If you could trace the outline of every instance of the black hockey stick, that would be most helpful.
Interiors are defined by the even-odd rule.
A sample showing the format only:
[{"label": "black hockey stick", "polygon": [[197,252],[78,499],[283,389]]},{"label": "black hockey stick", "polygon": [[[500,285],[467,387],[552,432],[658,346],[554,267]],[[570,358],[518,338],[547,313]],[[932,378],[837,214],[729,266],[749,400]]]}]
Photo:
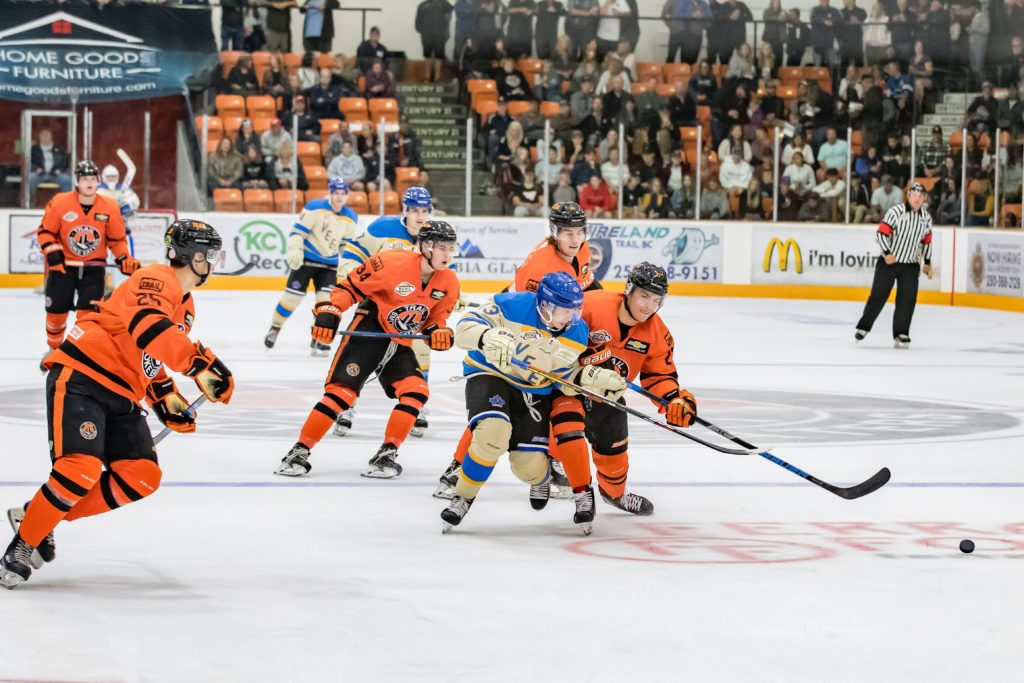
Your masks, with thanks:
[{"label": "black hockey stick", "polygon": [[228,276],[238,276],[243,275],[251,270],[255,267],[256,263],[255,261],[250,261],[237,270],[229,272],[214,273],[215,275]]},{"label": "black hockey stick", "polygon": [[[871,477],[863,482],[850,487],[838,487],[822,480],[779,458],[766,450],[758,450],[757,454],[814,484],[844,499],[851,500],[870,494],[885,485],[890,479],[891,473],[888,468],[884,467]],[[725,438],[743,447],[754,448],[751,444],[697,415],[693,415],[694,422],[703,426]],[[661,397],[632,382],[626,382],[630,389],[666,407],[669,403]]]},{"label": "black hockey stick", "polygon": [[[193,415],[195,412],[207,399],[206,394],[201,394],[187,409],[184,414],[187,415]],[[158,444],[170,434],[173,430],[169,427],[165,427],[153,440],[154,444]]]},{"label": "black hockey stick", "polygon": [[529,370],[560,384],[574,391],[606,404],[612,407],[658,427],[684,437],[714,450],[731,455],[745,455],[761,452],[758,448],[749,444],[743,444],[744,450],[728,448],[704,440],[665,423],[656,420],[639,411],[604,397],[597,393],[564,379],[548,373],[518,359],[512,358],[511,363],[521,368]]}]

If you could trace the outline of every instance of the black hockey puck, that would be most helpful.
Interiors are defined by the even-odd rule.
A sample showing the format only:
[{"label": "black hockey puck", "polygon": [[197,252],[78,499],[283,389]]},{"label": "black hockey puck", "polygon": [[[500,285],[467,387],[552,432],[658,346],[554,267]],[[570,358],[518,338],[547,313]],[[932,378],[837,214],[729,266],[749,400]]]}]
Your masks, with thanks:
[{"label": "black hockey puck", "polygon": [[959,548],[962,553],[969,554],[973,552],[975,548],[974,542],[968,539],[960,541]]}]

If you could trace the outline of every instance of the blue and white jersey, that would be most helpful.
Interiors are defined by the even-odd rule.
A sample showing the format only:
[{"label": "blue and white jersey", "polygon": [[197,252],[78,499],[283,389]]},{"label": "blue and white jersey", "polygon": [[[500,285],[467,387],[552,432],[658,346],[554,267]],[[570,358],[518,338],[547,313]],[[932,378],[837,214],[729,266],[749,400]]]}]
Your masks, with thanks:
[{"label": "blue and white jersey", "polygon": [[344,277],[348,272],[361,265],[371,257],[381,251],[395,249],[412,250],[417,242],[417,238],[410,234],[401,217],[397,216],[381,216],[372,222],[367,228],[365,233],[347,243],[341,257],[342,261],[339,267],[339,278]]},{"label": "blue and white jersey", "polygon": [[345,244],[355,236],[358,217],[354,210],[345,206],[335,213],[326,197],[308,201],[293,227],[290,236],[302,235],[305,261],[337,267],[339,262],[339,255]]},{"label": "blue and white jersey", "polygon": [[[532,292],[511,292],[496,295],[491,302],[466,314],[460,321],[457,327],[469,326],[502,327],[513,332],[517,339],[516,357],[532,365],[535,357],[532,351],[541,347],[545,348],[545,356],[556,359],[550,373],[567,379],[578,367],[577,359],[587,348],[589,331],[585,322],[579,319],[560,333],[552,334],[540,319],[536,301],[536,294]],[[553,387],[553,382],[517,366],[497,367],[491,364],[480,350],[468,350],[463,367],[465,377],[482,372],[499,375],[515,387],[532,394],[550,394]]]}]

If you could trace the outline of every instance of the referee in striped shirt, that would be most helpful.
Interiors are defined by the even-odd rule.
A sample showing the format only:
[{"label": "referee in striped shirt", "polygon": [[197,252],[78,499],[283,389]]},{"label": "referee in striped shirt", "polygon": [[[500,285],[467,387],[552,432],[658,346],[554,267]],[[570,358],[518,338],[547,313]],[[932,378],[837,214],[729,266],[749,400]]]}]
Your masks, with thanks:
[{"label": "referee in striped shirt", "polygon": [[897,288],[893,327],[894,344],[896,348],[908,348],[910,343],[909,329],[916,303],[919,277],[921,272],[931,279],[932,219],[925,205],[926,193],[922,184],[914,182],[909,189],[906,202],[891,207],[885,214],[876,232],[876,240],[881,249],[882,257],[877,260],[871,292],[856,330],[855,339],[860,342],[868,334],[886,302],[895,284]]}]

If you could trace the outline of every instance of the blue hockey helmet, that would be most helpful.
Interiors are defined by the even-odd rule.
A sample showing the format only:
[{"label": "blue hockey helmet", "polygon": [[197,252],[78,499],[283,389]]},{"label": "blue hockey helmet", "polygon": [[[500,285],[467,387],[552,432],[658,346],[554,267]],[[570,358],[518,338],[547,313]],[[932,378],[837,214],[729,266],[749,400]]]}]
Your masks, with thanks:
[{"label": "blue hockey helmet", "polygon": [[537,288],[537,302],[538,312],[542,321],[551,331],[559,331],[577,322],[580,318],[583,301],[583,291],[577,280],[569,274],[561,271],[546,274],[541,280]]},{"label": "blue hockey helmet", "polygon": [[402,201],[403,208],[421,208],[432,209],[433,205],[431,195],[429,191],[422,187],[415,186],[407,189],[403,196]]},{"label": "blue hockey helmet", "polygon": [[350,189],[349,184],[342,178],[336,177],[330,179],[328,185],[328,192],[331,193],[338,191],[349,193]]}]

